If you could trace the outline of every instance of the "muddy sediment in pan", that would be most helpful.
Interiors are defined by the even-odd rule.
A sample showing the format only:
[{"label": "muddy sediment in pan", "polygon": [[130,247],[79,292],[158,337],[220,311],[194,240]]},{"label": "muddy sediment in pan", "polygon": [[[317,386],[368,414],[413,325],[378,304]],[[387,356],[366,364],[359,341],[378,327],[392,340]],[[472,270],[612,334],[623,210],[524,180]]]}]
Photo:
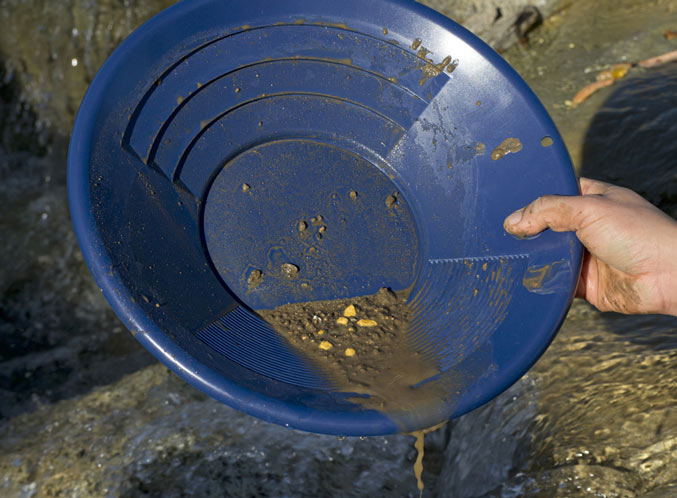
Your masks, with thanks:
[{"label": "muddy sediment in pan", "polygon": [[428,405],[440,403],[448,395],[444,383],[439,380],[439,370],[435,359],[418,353],[411,345],[407,327],[416,313],[407,303],[409,291],[394,292],[383,287],[376,294],[352,298],[287,304],[271,310],[258,310],[259,315],[271,324],[280,335],[330,379],[333,388],[346,393],[356,393],[348,399],[368,409],[374,409],[389,414],[415,412]]}]

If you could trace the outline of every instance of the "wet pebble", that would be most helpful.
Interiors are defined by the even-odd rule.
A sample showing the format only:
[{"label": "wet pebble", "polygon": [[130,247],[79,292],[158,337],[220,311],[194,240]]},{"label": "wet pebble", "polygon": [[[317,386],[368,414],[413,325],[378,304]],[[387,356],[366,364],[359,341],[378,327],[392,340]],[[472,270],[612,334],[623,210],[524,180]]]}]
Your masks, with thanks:
[{"label": "wet pebble", "polygon": [[248,277],[247,282],[250,288],[253,288],[259,285],[263,279],[263,275],[262,271],[258,269],[253,269],[250,273]]},{"label": "wet pebble", "polygon": [[369,319],[361,319],[357,321],[357,325],[361,327],[374,327],[378,325],[376,321]]},{"label": "wet pebble", "polygon": [[293,264],[289,263],[283,263],[280,268],[283,275],[284,276],[290,279],[294,279],[298,277],[299,271],[299,267]]}]

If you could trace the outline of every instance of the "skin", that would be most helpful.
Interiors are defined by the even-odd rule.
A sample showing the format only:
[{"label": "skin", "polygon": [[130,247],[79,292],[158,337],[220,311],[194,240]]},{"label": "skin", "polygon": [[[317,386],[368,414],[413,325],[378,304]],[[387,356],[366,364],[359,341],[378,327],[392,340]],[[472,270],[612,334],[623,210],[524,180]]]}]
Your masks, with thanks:
[{"label": "skin", "polygon": [[555,231],[574,231],[586,249],[576,296],[585,299],[601,311],[613,311],[627,314],[654,313],[677,316],[677,222],[631,190],[598,181],[580,178],[581,196],[543,196],[507,217],[503,225],[507,232],[521,238],[535,235],[548,228]]}]

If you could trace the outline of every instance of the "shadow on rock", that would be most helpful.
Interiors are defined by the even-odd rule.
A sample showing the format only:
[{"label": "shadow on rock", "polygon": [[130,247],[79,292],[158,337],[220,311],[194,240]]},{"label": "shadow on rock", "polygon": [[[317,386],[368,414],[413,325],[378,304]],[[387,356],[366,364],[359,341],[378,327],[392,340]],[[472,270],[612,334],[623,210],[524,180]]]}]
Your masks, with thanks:
[{"label": "shadow on rock", "polygon": [[675,168],[677,155],[677,64],[673,63],[660,68],[648,70],[620,82],[595,116],[586,133],[583,148],[581,171],[582,176],[606,181],[633,189],[673,217],[677,217],[677,172]]}]

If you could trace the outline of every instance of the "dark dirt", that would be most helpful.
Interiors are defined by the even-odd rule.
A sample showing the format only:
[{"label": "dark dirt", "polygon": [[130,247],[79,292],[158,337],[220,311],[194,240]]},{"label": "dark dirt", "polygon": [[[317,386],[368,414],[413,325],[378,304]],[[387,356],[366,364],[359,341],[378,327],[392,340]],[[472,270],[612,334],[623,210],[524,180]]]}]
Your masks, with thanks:
[{"label": "dark dirt", "polygon": [[351,399],[366,407],[387,412],[406,411],[406,407],[444,395],[442,388],[428,383],[419,387],[414,387],[439,373],[436,366],[413,351],[408,342],[407,327],[413,316],[413,311],[407,304],[408,291],[394,292],[383,287],[379,292],[373,295],[355,298],[287,304],[272,310],[262,310],[258,313],[272,325],[282,336],[320,368],[326,371],[342,392],[351,392],[369,397],[357,396]]}]

